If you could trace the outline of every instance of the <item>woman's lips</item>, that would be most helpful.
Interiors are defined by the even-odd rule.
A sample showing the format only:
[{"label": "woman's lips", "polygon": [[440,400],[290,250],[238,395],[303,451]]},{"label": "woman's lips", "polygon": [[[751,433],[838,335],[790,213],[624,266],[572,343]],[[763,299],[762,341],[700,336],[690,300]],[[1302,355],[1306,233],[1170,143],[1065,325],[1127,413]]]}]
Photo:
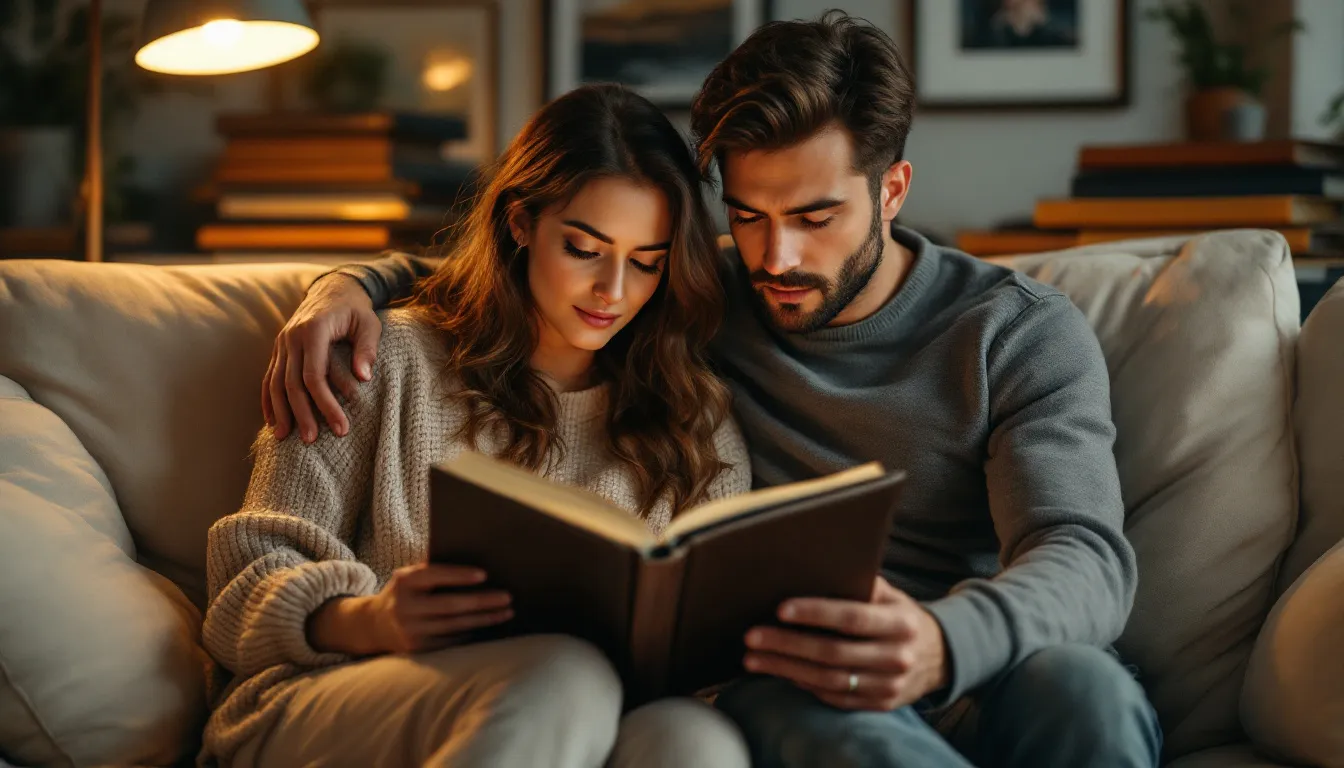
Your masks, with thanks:
[{"label": "woman's lips", "polygon": [[594,310],[586,310],[574,305],[575,310],[581,319],[592,327],[601,329],[610,327],[621,315],[602,312]]}]

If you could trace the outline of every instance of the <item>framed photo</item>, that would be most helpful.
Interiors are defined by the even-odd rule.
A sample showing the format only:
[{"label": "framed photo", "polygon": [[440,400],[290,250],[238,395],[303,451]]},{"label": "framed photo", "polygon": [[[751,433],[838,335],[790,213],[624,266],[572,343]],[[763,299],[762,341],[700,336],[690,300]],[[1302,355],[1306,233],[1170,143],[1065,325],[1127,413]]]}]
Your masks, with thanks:
[{"label": "framed photo", "polygon": [[467,140],[450,148],[453,155],[464,160],[487,161],[497,154],[499,24],[496,0],[309,0],[309,9],[322,41],[315,55],[344,44],[380,51],[386,58],[384,83],[374,107],[381,110],[461,115],[467,123]]},{"label": "framed photo", "polygon": [[1129,0],[908,0],[907,47],[921,109],[942,109],[1119,107],[1129,101]]},{"label": "framed photo", "polygon": [[687,109],[710,71],[770,15],[771,3],[767,0],[546,0],[545,43],[546,98],[552,98],[585,83],[610,82],[625,84],[666,109]]}]

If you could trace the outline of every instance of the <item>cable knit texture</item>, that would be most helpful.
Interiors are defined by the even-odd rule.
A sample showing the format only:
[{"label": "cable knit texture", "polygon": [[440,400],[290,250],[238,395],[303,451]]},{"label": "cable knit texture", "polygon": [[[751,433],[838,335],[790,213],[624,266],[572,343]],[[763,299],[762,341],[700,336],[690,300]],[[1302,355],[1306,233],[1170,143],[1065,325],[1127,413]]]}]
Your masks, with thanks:
[{"label": "cable knit texture", "polygon": [[[453,394],[454,381],[446,375],[442,336],[404,309],[382,313],[384,326],[374,375],[346,405],[352,430],[340,438],[323,429],[312,446],[293,438],[278,442],[267,427],[254,442],[255,466],[241,510],[218,521],[209,532],[207,572],[210,601],[203,629],[205,647],[218,663],[216,708],[205,730],[201,764],[228,763],[241,744],[266,730],[286,705],[290,680],[308,670],[353,661],[343,654],[317,652],[306,640],[306,619],[332,597],[375,595],[397,568],[425,560],[428,530],[428,475],[431,465],[451,459],[469,446],[458,435],[466,413]],[[633,474],[605,449],[606,388],[559,394],[558,429],[563,447],[543,472],[548,478],[595,492],[632,513],[638,506]],[[715,436],[719,458],[730,465],[709,490],[713,499],[750,489],[750,467],[741,435],[729,419]],[[645,518],[652,531],[660,532],[671,519],[670,502],[663,498]],[[480,436],[473,448],[494,455],[497,448],[489,435]],[[337,353],[348,366],[348,348]]]}]

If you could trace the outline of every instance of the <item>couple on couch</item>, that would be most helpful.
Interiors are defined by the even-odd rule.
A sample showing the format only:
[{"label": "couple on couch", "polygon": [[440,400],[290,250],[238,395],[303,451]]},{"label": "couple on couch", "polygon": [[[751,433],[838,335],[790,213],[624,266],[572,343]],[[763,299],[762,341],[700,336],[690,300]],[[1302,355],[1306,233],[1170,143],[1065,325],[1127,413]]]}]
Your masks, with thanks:
[{"label": "couple on couch", "polygon": [[[439,266],[400,255],[320,279],[277,341],[261,398],[268,425],[255,442],[255,470],[242,507],[210,530],[204,643],[227,675],[205,734],[204,760],[228,765],[769,766],[1155,766],[1161,740],[1155,716],[1133,676],[1105,648],[1121,633],[1135,593],[1136,559],[1123,534],[1106,368],[1094,333],[1058,291],[932,243],[893,223],[911,186],[911,163],[901,159],[915,101],[910,76],[890,38],[871,27],[834,12],[816,21],[766,24],[713,71],[693,105],[694,155],[668,120],[645,99],[615,86],[582,87],[544,106],[502,154]],[[798,597],[779,606],[780,627],[756,627],[744,639],[746,676],[727,685],[713,702],[669,698],[623,713],[620,683],[600,652],[573,637],[539,636],[472,642],[474,632],[510,621],[509,595],[484,587],[488,573],[425,561],[429,466],[471,447],[610,498],[658,531],[682,510],[703,500],[816,476],[875,459],[910,474],[869,603]],[[735,248],[719,251],[699,185],[717,164]]]}]

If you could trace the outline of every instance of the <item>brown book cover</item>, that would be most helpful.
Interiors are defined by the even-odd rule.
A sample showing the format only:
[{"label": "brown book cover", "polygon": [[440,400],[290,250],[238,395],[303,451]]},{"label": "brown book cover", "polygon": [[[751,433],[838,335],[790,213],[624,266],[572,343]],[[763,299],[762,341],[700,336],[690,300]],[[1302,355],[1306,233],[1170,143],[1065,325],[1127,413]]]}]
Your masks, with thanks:
[{"label": "brown book cover", "polygon": [[1243,196],[1214,198],[1082,198],[1038,201],[1035,210],[1034,225],[1044,229],[1116,228],[1121,229],[1263,227],[1288,226],[1330,221],[1339,218],[1341,208],[1339,202],[1299,196]]},{"label": "brown book cover", "polygon": [[1281,165],[1324,168],[1344,168],[1344,144],[1295,140],[1276,140],[1257,142],[1198,142],[1159,144],[1088,146],[1080,148],[1078,166],[1082,171],[1119,168],[1242,165]]},{"label": "brown book cover", "polygon": [[558,632],[585,638],[606,652],[626,681],[629,700],[639,702],[669,694],[688,694],[741,674],[745,632],[752,626],[774,623],[778,604],[792,597],[813,596],[866,601],[871,594],[903,476],[871,463],[824,478],[761,490],[695,507],[679,515],[661,536],[653,536],[642,521],[592,493],[552,482],[524,470],[472,452],[431,470],[430,559],[435,562],[477,566],[487,572],[487,586],[511,592],[515,614],[509,633]]}]

